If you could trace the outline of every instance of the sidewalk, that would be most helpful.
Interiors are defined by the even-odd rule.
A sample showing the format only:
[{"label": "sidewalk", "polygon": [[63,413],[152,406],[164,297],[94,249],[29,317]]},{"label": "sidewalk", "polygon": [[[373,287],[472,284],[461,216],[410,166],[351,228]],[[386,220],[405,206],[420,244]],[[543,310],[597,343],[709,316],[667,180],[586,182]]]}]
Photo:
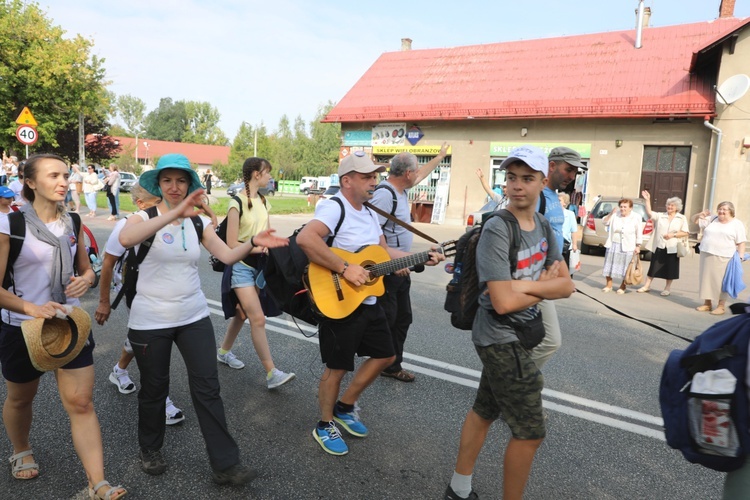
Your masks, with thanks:
[{"label": "sidewalk", "polygon": [[[642,285],[628,287],[628,292],[622,296],[612,292],[604,294],[601,290],[605,284],[605,278],[600,274],[604,260],[603,254],[581,255],[581,270],[573,275],[573,280],[578,290],[630,316],[656,324],[676,334],[693,338],[715,323],[731,316],[729,311],[722,316],[716,316],[696,311],[695,308],[704,302],[698,298],[699,262],[700,256],[693,254],[681,259],[680,279],[673,282],[670,297],[661,297],[660,292],[664,289],[665,280],[657,279],[652,283],[651,292],[640,294],[634,291]],[[442,242],[451,239],[456,239],[465,232],[465,227],[456,225],[436,225],[416,222],[414,226]],[[582,294],[575,294],[560,306],[574,308],[590,313],[593,309],[598,314],[620,317],[613,312]],[[739,302],[750,303],[750,287],[740,294],[737,299],[729,299],[728,304]],[[424,241],[424,248],[419,248],[424,240],[415,237],[415,251],[422,251],[430,245]],[[744,263],[745,282],[750,281],[750,264]],[[644,283],[650,262],[644,262]]]}]

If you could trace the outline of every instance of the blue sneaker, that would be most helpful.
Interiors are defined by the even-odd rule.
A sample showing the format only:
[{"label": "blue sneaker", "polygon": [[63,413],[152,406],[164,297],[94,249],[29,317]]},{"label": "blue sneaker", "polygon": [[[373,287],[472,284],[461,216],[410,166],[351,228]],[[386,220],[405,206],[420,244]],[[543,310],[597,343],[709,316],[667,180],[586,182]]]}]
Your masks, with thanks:
[{"label": "blue sneaker", "polygon": [[334,420],[338,423],[350,434],[357,437],[364,437],[368,435],[368,430],[365,425],[361,423],[357,410],[347,413],[338,411],[337,409],[334,409]]},{"label": "blue sneaker", "polygon": [[339,456],[344,455],[348,453],[348,448],[334,422],[330,422],[326,427],[322,429],[317,426],[312,432],[313,437],[327,453]]}]

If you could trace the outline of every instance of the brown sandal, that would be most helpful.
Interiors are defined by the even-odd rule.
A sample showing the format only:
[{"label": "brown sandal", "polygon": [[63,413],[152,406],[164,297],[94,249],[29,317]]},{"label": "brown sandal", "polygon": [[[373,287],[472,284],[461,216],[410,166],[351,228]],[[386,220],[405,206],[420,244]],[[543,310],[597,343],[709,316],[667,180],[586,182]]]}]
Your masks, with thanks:
[{"label": "brown sandal", "polygon": [[721,315],[725,314],[725,310],[724,306],[717,306],[714,310],[709,313],[712,315]]},{"label": "brown sandal", "polygon": [[392,378],[396,379],[403,382],[414,382],[415,379],[415,375],[403,369],[396,372],[389,372],[385,371],[381,372],[381,376]]}]

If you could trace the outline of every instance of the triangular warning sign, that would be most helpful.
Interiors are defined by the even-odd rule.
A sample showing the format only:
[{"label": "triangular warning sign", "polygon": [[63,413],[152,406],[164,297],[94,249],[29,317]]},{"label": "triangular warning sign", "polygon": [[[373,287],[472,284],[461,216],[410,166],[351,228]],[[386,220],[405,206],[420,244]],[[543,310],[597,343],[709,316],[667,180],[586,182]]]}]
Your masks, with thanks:
[{"label": "triangular warning sign", "polygon": [[24,107],[22,111],[16,120],[16,124],[21,125],[29,125],[34,127],[38,127],[38,124],[30,111],[28,107]]}]

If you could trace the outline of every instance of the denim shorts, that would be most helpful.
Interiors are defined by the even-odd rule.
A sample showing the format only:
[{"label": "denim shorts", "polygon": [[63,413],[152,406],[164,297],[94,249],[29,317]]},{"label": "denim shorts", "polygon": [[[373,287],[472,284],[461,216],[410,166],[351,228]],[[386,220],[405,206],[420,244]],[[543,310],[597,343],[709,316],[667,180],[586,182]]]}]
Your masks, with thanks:
[{"label": "denim shorts", "polygon": [[265,280],[262,272],[240,261],[234,264],[232,268],[231,288],[242,288],[256,286],[261,289],[265,287]]}]

